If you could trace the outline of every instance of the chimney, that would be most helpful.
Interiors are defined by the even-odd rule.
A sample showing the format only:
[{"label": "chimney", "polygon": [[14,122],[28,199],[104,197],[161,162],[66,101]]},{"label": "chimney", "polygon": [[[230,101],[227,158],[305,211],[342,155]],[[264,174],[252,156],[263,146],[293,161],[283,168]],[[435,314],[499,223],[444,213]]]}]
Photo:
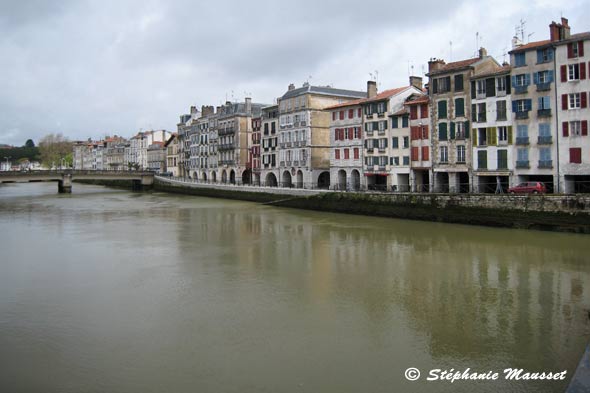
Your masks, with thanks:
[{"label": "chimney", "polygon": [[414,87],[415,87],[420,90],[422,90],[422,78],[417,76],[411,76],[409,77],[410,85]]},{"label": "chimney", "polygon": [[202,106],[201,111],[201,115],[204,117],[214,114],[214,110],[215,111],[213,106]]},{"label": "chimney", "polygon": [[191,115],[193,115],[197,113],[197,109],[196,106],[191,106],[190,111]]},{"label": "chimney", "polygon": [[296,89],[295,88],[295,86],[292,82],[290,85],[289,83],[288,90],[289,91]]},{"label": "chimney", "polygon": [[429,73],[439,70],[443,66],[446,64],[443,59],[439,59],[431,58],[428,63],[428,67]]},{"label": "chimney", "polygon": [[251,115],[252,111],[252,106],[251,99],[250,97],[246,97],[245,100],[245,111],[247,115]]},{"label": "chimney", "polygon": [[554,21],[551,21],[553,22],[549,25],[550,31],[550,41],[553,42],[558,41],[559,39],[560,34],[560,29],[558,24]]},{"label": "chimney", "polygon": [[221,113],[221,106],[216,106],[216,113],[219,114]]},{"label": "chimney", "polygon": [[368,98],[372,98],[376,96],[377,94],[377,86],[376,81],[367,81],[367,96]]},{"label": "chimney", "polygon": [[482,46],[479,50],[479,58],[482,59],[487,56],[487,50],[484,48]]},{"label": "chimney", "polygon": [[561,17],[562,32],[561,39],[569,39],[571,35],[570,31],[570,27],[568,23],[568,19]]}]

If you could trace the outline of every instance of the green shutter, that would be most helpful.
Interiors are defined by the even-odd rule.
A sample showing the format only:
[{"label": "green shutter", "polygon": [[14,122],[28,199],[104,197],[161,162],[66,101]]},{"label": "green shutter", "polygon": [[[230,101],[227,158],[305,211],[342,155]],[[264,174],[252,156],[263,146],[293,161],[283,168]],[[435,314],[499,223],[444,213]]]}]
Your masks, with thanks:
[{"label": "green shutter", "polygon": [[507,129],[507,134],[508,144],[512,144],[513,136],[513,130],[512,126],[508,126]]},{"label": "green shutter", "polygon": [[444,140],[445,142],[448,138],[447,137],[447,123],[442,122],[444,123],[439,123],[439,140]]},{"label": "green shutter", "polygon": [[476,104],[472,104],[471,113],[473,122],[477,122],[477,117]]},{"label": "green shutter", "polygon": [[497,127],[491,127],[492,132],[491,133],[491,140],[490,145],[496,146],[497,144]]},{"label": "green shutter", "polygon": [[465,121],[464,123],[465,137],[467,140],[469,137],[469,132],[470,126],[469,121]]},{"label": "green shutter", "polygon": [[438,118],[441,119],[446,119],[447,117],[447,102],[446,100],[442,100],[438,102]]},{"label": "green shutter", "polygon": [[450,139],[454,140],[455,138],[455,124],[456,123],[452,122],[450,124]]},{"label": "green shutter", "polygon": [[465,115],[464,104],[464,99],[462,98],[459,98],[455,99],[455,116],[463,116]]},{"label": "green shutter", "polygon": [[[474,135],[472,139],[473,143],[473,146],[477,146],[477,130],[475,129],[473,129],[473,135]],[[467,133],[467,130],[466,131]]]}]

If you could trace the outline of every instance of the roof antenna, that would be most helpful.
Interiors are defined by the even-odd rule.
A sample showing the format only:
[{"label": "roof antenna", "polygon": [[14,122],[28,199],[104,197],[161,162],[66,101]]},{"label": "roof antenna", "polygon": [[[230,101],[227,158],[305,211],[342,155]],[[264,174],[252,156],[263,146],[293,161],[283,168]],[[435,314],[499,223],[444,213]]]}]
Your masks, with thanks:
[{"label": "roof antenna", "polygon": [[452,41],[449,41],[450,49],[450,57],[449,61],[451,62],[453,61],[452,50],[452,45],[453,45]]},{"label": "roof antenna", "polygon": [[477,57],[477,55],[479,48],[479,32],[476,32],[476,48],[475,57]]}]

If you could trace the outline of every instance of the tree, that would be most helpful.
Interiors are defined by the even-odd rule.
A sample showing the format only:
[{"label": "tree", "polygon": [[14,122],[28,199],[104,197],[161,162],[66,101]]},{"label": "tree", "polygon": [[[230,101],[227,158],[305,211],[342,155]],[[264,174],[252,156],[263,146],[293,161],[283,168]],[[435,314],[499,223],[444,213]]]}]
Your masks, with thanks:
[{"label": "tree", "polygon": [[41,159],[41,163],[46,167],[59,166],[62,159],[66,159],[67,155],[72,153],[73,147],[73,143],[61,134],[48,134],[39,141],[39,151]]},{"label": "tree", "polygon": [[24,147],[31,148],[35,147],[35,145],[32,139],[28,139],[26,142]]}]

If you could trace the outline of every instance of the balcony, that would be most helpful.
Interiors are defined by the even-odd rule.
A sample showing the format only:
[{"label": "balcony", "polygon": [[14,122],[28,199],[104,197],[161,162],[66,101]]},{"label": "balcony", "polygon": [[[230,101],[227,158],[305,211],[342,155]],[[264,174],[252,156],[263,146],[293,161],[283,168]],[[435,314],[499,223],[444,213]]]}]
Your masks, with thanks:
[{"label": "balcony", "polygon": [[553,168],[552,161],[553,160],[539,160],[538,164],[538,168],[543,169],[549,169]]},{"label": "balcony", "polygon": [[279,165],[280,167],[284,167],[285,165],[285,161],[280,161]]},{"label": "balcony", "polygon": [[232,166],[236,163],[235,162],[234,160],[222,160],[218,161],[219,165],[223,165]]},{"label": "balcony", "polygon": [[528,92],[528,86],[514,86],[513,88],[514,94],[524,94]]},{"label": "balcony", "polygon": [[539,109],[537,112],[537,116],[540,117],[550,117],[552,116],[551,111],[551,109]]},{"label": "balcony", "polygon": [[218,151],[223,151],[232,150],[236,148],[235,144],[221,144],[219,145],[218,146]]},{"label": "balcony", "polygon": [[549,91],[551,90],[551,82],[546,82],[548,83],[539,83],[536,85],[536,89],[538,92]]},{"label": "balcony", "polygon": [[529,118],[529,114],[528,111],[518,111],[520,112],[516,112],[515,116],[517,120],[527,119]]},{"label": "balcony", "polygon": [[516,168],[523,169],[528,169],[529,167],[529,161],[527,160],[525,161],[517,161],[516,164]]},{"label": "balcony", "polygon": [[233,134],[235,132],[235,128],[233,127],[228,127],[226,128],[219,128],[218,131],[218,135],[221,136]]},{"label": "balcony", "polygon": [[538,136],[538,143],[539,145],[546,144],[552,144],[552,136]]},{"label": "balcony", "polygon": [[516,137],[516,144],[519,145],[528,145],[529,143],[529,138],[528,136],[526,137]]},{"label": "balcony", "polygon": [[293,166],[297,167],[298,165],[299,167],[299,162],[300,161],[297,160],[293,161]]},{"label": "balcony", "polygon": [[381,166],[381,164],[378,168],[379,171],[382,172],[386,171],[386,166]]}]

